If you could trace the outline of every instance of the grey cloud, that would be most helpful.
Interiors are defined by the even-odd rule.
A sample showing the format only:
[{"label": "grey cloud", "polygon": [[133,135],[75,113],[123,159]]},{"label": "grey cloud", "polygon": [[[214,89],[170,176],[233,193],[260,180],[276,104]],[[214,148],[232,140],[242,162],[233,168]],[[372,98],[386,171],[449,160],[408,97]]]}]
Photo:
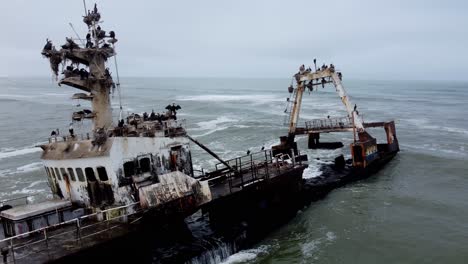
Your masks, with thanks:
[{"label": "grey cloud", "polygon": [[[321,62],[333,62],[346,72],[346,76],[364,79],[448,79],[467,80],[468,40],[468,19],[465,14],[468,4],[463,1],[376,1],[372,0],[356,1],[337,0],[323,1],[300,0],[284,1],[277,0],[263,1],[221,1],[211,0],[189,1],[140,1],[103,0],[97,1],[103,17],[105,30],[115,30],[119,39],[118,48],[120,71],[123,76],[254,77],[289,77],[301,63],[310,64],[315,56]],[[1,1],[4,13],[0,27],[3,37],[0,46],[0,76],[45,76],[49,74],[47,63],[39,54],[46,37],[53,39],[56,46],[63,43],[65,36],[75,36],[67,24],[72,23],[83,37],[87,28],[80,20],[84,12],[81,0],[66,1],[60,0],[32,1]],[[87,1],[89,9],[94,2]]]}]

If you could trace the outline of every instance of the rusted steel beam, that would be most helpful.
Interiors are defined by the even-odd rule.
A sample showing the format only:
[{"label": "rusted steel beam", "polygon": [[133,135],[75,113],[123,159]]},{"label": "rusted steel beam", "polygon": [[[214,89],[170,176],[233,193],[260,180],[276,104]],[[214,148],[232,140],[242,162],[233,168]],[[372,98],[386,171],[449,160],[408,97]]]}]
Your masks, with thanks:
[{"label": "rusted steel beam", "polygon": [[222,159],[216,154],[207,147],[198,141],[194,139],[187,134],[186,133],[186,137],[189,139],[201,148],[211,155],[219,161],[233,172],[237,171],[233,168],[226,162]]},{"label": "rusted steel beam", "polygon": [[[351,125],[344,125],[346,126],[338,127],[334,127],[314,128],[308,128],[300,127],[296,128],[296,134],[301,134],[320,133],[341,132],[352,132],[353,130],[353,126]],[[384,127],[388,122],[372,122],[368,123],[363,123],[363,127],[367,128]]]}]

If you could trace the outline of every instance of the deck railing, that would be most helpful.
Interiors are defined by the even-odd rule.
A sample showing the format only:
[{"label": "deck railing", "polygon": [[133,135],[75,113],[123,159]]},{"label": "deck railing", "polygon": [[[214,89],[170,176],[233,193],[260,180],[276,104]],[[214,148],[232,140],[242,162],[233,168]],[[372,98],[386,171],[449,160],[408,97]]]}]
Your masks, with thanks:
[{"label": "deck railing", "polygon": [[[27,258],[33,254],[37,254],[36,258],[40,258],[39,262],[47,262],[63,255],[63,253],[72,249],[78,249],[98,243],[102,238],[95,237],[106,234],[108,238],[120,234],[116,230],[124,225],[138,221],[136,217],[143,212],[138,203],[133,203],[128,205],[112,208],[63,222],[55,225],[42,228],[11,237],[0,240],[0,249],[3,256],[4,263],[28,263]],[[130,222],[129,217],[134,218],[134,215],[136,219]],[[117,229],[112,232],[108,232],[114,229]]]},{"label": "deck railing", "polygon": [[81,140],[88,140],[93,139],[92,134],[88,132],[89,133],[76,134],[73,136],[69,135],[65,136],[59,136],[61,135],[56,136],[52,136],[48,138],[48,142],[50,143],[57,142],[63,142]]},{"label": "deck railing", "polygon": [[[123,128],[117,127],[111,128],[107,133],[108,136],[119,137],[133,137],[142,135],[147,136],[168,137],[185,135],[186,131],[185,130],[186,124],[186,120],[167,120],[160,123],[156,121],[147,121],[139,123],[137,126],[126,124]],[[69,135],[62,136],[62,135],[51,136],[47,139],[49,143],[60,142],[65,142],[81,140],[93,140],[94,136],[92,132],[75,134],[73,136]]]},{"label": "deck railing", "polygon": [[228,180],[230,191],[232,193],[234,189],[241,189],[257,182],[269,180],[272,174],[279,174],[295,165],[295,159],[286,154],[279,154],[274,157],[271,150],[265,150],[225,161],[234,171],[229,170],[224,164],[220,163],[215,165],[216,170],[211,173],[206,173],[211,177],[208,181],[214,181],[226,179]]},{"label": "deck railing", "polygon": [[337,117],[339,118],[334,118],[318,119],[307,121],[305,123],[305,129],[308,130],[331,129],[344,128],[352,127],[353,122],[351,118],[349,117]]}]

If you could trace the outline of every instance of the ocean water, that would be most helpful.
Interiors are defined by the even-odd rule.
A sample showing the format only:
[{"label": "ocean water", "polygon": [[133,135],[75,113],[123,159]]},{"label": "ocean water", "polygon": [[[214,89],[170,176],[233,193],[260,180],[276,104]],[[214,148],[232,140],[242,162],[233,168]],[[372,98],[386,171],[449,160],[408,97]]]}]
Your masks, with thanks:
[{"label": "ocean water", "polygon": [[[467,114],[468,83],[424,81],[383,81],[345,80],[344,85],[365,121],[381,121],[395,119],[401,151],[395,159],[373,177],[334,191],[325,198],[300,211],[292,221],[273,232],[251,248],[217,259],[221,263],[466,263],[468,256],[468,172],[468,118]],[[174,102],[182,106],[178,119],[185,119],[189,133],[224,158],[229,158],[276,144],[279,136],[288,133],[284,124],[288,79],[214,79],[122,78],[122,90],[125,112],[162,111],[167,104]],[[90,106],[88,102],[71,100],[71,95],[79,91],[64,86],[58,87],[51,78],[1,78],[0,86],[0,200],[27,195],[46,196],[48,189],[45,173],[39,159],[41,151],[36,145],[46,142],[51,130],[58,128],[63,132],[67,131],[72,111]],[[301,122],[316,118],[346,116],[344,109],[332,86],[304,95]],[[352,140],[352,133],[323,134],[321,140],[342,140],[346,147],[336,150],[307,150],[307,138],[298,138],[300,148],[310,156],[310,168],[305,171],[304,177],[314,177],[320,174],[319,164],[341,153],[349,156],[348,145]],[[209,170],[217,162],[193,145],[194,165]],[[383,141],[383,130],[371,128],[370,133]],[[86,131],[91,125],[85,123],[75,125],[76,132]],[[118,100],[114,97],[114,116],[118,115]]]}]

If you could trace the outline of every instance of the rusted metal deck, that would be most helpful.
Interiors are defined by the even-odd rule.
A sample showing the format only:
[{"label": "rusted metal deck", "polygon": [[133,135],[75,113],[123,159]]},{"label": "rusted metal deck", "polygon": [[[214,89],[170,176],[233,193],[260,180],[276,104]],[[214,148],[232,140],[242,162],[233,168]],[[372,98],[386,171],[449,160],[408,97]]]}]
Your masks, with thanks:
[{"label": "rusted metal deck", "polygon": [[[239,192],[247,188],[253,187],[267,181],[275,178],[303,166],[301,161],[296,161],[288,155],[281,155],[273,156],[271,149],[240,157],[225,162],[236,170],[232,171],[220,163],[216,165],[217,170],[207,174],[210,188],[213,200]],[[219,169],[217,168],[221,165],[223,168]]]},{"label": "rusted metal deck", "polygon": [[54,225],[42,228],[36,230],[0,240],[0,247],[2,255],[3,263],[45,263],[65,256],[99,244],[105,241],[109,241],[132,231],[132,223],[138,220],[142,212],[137,202],[129,205],[118,207],[87,215]]}]

